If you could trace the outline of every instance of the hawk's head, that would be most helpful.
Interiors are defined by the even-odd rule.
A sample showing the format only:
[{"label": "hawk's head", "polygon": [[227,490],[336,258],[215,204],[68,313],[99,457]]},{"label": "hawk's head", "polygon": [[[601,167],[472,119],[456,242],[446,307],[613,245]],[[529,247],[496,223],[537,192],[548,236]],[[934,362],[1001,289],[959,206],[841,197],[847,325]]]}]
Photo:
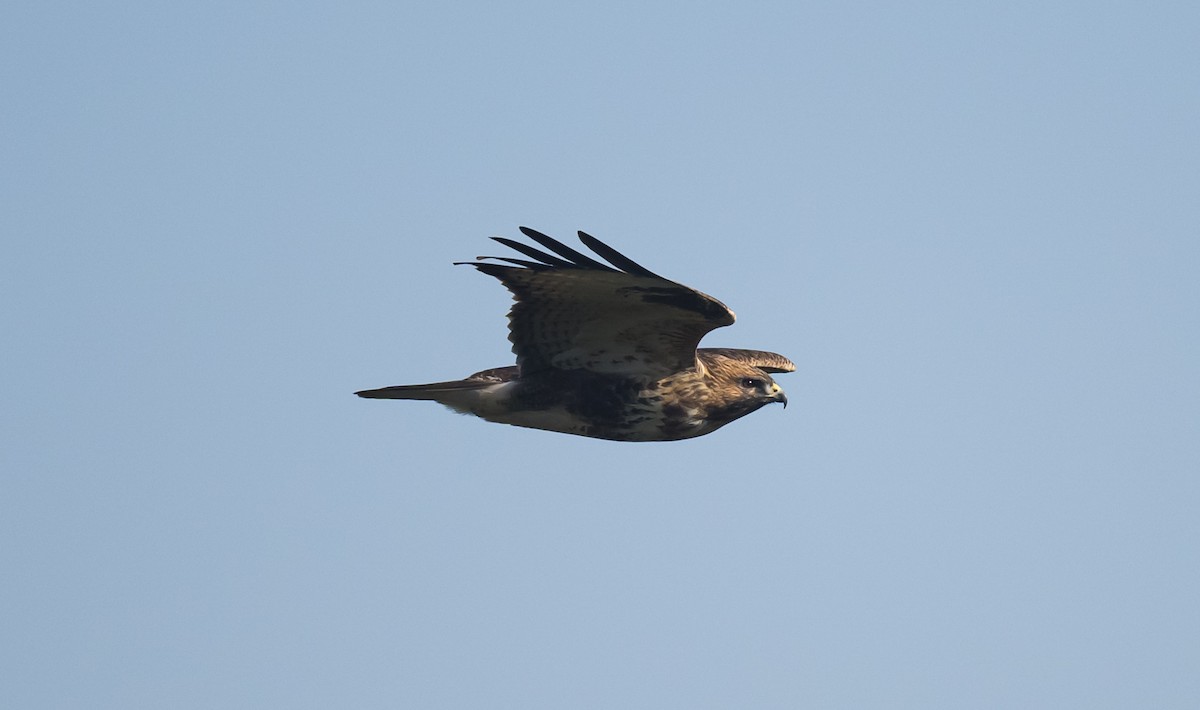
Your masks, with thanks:
[{"label": "hawk's head", "polygon": [[778,402],[787,405],[787,398],[783,390],[766,371],[742,360],[718,356],[704,359],[709,389],[709,419],[731,421],[754,411],[768,404]]}]

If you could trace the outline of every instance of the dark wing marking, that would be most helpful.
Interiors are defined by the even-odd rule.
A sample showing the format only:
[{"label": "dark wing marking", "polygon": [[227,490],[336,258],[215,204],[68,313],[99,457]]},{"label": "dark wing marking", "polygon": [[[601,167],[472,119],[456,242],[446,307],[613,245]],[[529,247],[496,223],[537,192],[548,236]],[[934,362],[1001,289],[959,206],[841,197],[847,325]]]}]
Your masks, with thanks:
[{"label": "dark wing marking", "polygon": [[632,274],[657,278],[661,277],[636,263],[589,234],[579,231],[578,236],[583,243],[619,269]]},{"label": "dark wing marking", "polygon": [[502,237],[492,237],[493,240],[543,263],[542,267],[551,266],[565,268],[570,268],[575,265],[568,260],[553,256],[528,245],[509,239]]},{"label": "dark wing marking", "polygon": [[721,356],[743,362],[769,373],[781,373],[792,372],[797,368],[788,358],[773,352],[753,350],[718,348],[703,348],[698,351],[701,355],[708,354]]},{"label": "dark wing marking", "polygon": [[510,338],[523,377],[542,370],[581,370],[646,379],[656,379],[695,366],[696,346],[708,331],[734,323],[734,314],[726,306],[710,296],[652,273],[593,237],[580,233],[581,241],[612,265],[604,264],[541,233],[522,227],[521,231],[548,251],[505,238],[493,238],[534,261],[486,256],[507,263],[464,262],[500,280],[513,294],[516,302],[510,312]]},{"label": "dark wing marking", "polygon": [[545,265],[540,263],[526,260],[507,257],[483,256],[477,256],[476,260],[489,260],[500,261],[519,266],[538,269],[545,268]]},{"label": "dark wing marking", "polygon": [[571,265],[579,267],[608,271],[616,270],[577,251],[538,231],[525,227],[519,227],[520,231],[527,236],[533,239],[543,246],[566,258]]}]

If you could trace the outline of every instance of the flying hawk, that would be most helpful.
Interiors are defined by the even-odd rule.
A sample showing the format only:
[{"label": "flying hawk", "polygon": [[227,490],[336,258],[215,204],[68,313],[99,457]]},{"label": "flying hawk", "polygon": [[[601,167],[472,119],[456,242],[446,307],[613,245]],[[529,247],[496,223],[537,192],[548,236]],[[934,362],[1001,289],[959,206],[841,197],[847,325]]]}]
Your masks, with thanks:
[{"label": "flying hawk", "polygon": [[456,411],[499,423],[620,441],[669,441],[705,435],[774,401],[786,405],[787,398],[770,374],[795,371],[794,363],[779,354],[754,350],[696,347],[708,331],[734,323],[734,312],[716,299],[651,272],[590,235],[579,232],[581,242],[609,263],[602,263],[534,230],[521,227],[523,233],[548,251],[499,236],[492,239],[530,258],[478,257],[476,262],[460,262],[499,279],[516,299],[509,315],[510,338],[517,365],[484,370],[460,380],[428,384],[395,386],[357,392],[360,398],[434,400]]}]

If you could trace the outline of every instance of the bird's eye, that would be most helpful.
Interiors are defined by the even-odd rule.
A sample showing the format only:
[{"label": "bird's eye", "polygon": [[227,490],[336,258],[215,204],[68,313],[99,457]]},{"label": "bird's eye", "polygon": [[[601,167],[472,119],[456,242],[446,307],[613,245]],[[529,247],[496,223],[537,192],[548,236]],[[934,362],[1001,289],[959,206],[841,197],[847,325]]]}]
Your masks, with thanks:
[{"label": "bird's eye", "polygon": [[759,388],[763,383],[762,379],[754,378],[743,378],[741,381],[741,385],[746,388]]}]

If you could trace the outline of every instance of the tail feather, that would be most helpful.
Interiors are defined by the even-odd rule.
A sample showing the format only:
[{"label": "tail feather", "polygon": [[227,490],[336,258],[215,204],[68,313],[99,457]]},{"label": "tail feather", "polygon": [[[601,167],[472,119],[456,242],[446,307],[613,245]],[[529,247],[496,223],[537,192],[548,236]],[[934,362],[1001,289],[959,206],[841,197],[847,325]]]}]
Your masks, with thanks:
[{"label": "tail feather", "polygon": [[461,380],[424,384],[394,386],[355,392],[359,397],[375,399],[430,400],[435,401],[461,413],[470,413],[482,416],[496,406],[493,389],[512,381],[518,377],[519,370],[517,366],[506,366],[477,372]]},{"label": "tail feather", "polygon": [[480,390],[497,383],[470,379],[436,383],[393,386],[355,392],[357,396],[365,398],[382,399],[430,400],[441,401],[447,393],[461,392],[465,390]]}]

